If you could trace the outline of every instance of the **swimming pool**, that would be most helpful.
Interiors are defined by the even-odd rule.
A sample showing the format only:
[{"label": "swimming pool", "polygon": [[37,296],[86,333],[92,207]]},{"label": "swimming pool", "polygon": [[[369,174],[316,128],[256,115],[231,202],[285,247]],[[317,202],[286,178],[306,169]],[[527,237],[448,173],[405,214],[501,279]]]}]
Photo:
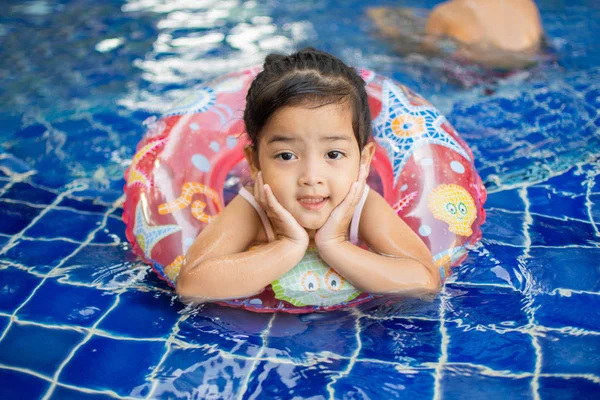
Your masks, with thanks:
[{"label": "swimming pool", "polygon": [[[360,1],[246,2],[232,0],[172,1],[148,0],[114,1],[7,1],[0,19],[0,326],[0,398],[398,398],[596,398],[600,392],[600,49],[595,39],[600,33],[600,7],[594,0],[539,1],[545,29],[560,61],[509,77],[492,86],[460,88],[433,62],[394,54],[393,46],[377,37]],[[223,73],[259,62],[271,50],[287,51],[310,44],[340,56],[350,64],[364,66],[405,83],[436,104],[470,144],[489,192],[484,238],[434,301],[410,300],[386,307],[365,306],[357,310],[305,315],[262,315],[209,305],[197,310],[185,309],[162,282],[135,258],[125,238],[121,215],[123,173],[145,128],[142,122],[158,114],[191,87]],[[437,1],[410,2],[428,8]]]}]

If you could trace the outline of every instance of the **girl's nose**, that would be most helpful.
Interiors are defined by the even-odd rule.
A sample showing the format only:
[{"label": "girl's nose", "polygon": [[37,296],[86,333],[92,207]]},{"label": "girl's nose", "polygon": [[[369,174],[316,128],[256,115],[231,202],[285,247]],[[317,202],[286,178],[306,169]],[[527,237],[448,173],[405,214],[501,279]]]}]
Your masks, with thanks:
[{"label": "girl's nose", "polygon": [[323,174],[323,169],[319,165],[318,161],[308,161],[303,167],[299,177],[298,184],[301,186],[312,186],[322,184],[326,181],[325,180]]}]

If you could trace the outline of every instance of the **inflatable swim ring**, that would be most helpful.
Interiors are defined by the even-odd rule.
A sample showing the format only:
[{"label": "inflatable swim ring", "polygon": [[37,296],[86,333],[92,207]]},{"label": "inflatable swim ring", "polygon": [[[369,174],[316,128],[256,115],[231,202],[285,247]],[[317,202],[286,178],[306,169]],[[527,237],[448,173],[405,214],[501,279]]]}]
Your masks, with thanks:
[{"label": "inflatable swim ring", "polygon": [[[255,67],[220,77],[208,83],[171,109],[161,119],[151,118],[145,122],[148,129],[125,175],[126,181],[123,219],[126,224],[126,235],[137,253],[152,266],[156,273],[173,287],[187,251],[203,227],[210,223],[237,193],[241,185],[250,182],[243,152],[246,141],[242,116],[247,90],[260,69]],[[483,205],[486,199],[486,192],[474,167],[472,152],[445,118],[428,102],[408,88],[367,70],[359,70],[366,83],[370,107],[373,117],[373,130],[376,149],[368,182],[370,188],[378,190],[403,220],[427,243],[444,278],[450,273],[450,267],[460,263],[466,256],[467,246],[481,239],[480,225],[486,220]],[[370,300],[373,296],[353,290],[333,298],[340,303],[331,305],[307,305],[304,300],[295,301],[286,290],[285,279],[280,279],[260,293],[249,298],[225,301],[220,304],[262,312],[281,311],[299,313],[348,307]],[[338,279],[331,285],[320,285],[338,292],[343,279],[332,271],[314,269],[311,273],[316,282]]]}]

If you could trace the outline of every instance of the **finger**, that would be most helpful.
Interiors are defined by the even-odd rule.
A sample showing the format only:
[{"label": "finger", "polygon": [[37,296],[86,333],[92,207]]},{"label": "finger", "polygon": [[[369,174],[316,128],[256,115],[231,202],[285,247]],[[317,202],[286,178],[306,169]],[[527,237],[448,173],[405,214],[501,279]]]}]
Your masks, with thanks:
[{"label": "finger", "polygon": [[261,186],[259,181],[260,177],[260,171],[257,175],[257,176],[254,183],[254,189],[253,191],[254,197],[259,203],[259,193]]},{"label": "finger", "polygon": [[347,196],[346,197],[338,207],[344,209],[352,207],[354,204],[357,193],[358,185],[359,187],[358,182],[353,182],[353,183]]},{"label": "finger", "polygon": [[356,196],[358,186],[358,182],[354,182],[351,187],[349,192],[345,199],[340,203],[332,213],[330,218],[336,218],[340,221],[344,221],[350,217],[351,217],[353,211],[356,205],[352,203],[354,203],[354,199]]},{"label": "finger", "polygon": [[274,195],[269,185],[265,184],[264,186],[263,184],[266,201],[266,202],[269,208],[276,213],[279,214],[279,208],[282,207],[277,200]]},{"label": "finger", "polygon": [[361,166],[362,170],[362,182],[365,183],[368,177],[369,171],[369,169],[366,164],[362,164]]},{"label": "finger", "polygon": [[258,186],[259,188],[258,197],[259,195],[258,199],[262,205],[263,203],[264,205],[264,182],[263,178],[262,173],[263,172],[259,171],[258,176]]},{"label": "finger", "polygon": [[359,169],[359,174],[358,178],[356,182],[357,186],[357,189],[352,203],[353,205],[357,205],[362,197],[366,183],[367,174],[366,171],[366,166],[362,163]]},{"label": "finger", "polygon": [[257,177],[258,197],[256,198],[258,203],[264,208],[265,206],[265,199],[264,182],[263,178],[262,171],[259,171]]},{"label": "finger", "polygon": [[266,201],[268,205],[267,209],[273,213],[278,218],[282,221],[291,215],[278,201],[274,195],[269,185],[265,184],[264,186],[266,198]]}]

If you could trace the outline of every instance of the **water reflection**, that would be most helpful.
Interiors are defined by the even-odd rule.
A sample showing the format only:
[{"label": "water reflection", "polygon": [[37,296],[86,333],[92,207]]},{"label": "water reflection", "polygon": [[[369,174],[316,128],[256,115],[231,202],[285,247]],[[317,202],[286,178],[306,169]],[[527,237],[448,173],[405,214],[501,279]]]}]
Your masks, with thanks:
[{"label": "water reflection", "polygon": [[306,32],[310,30],[310,22],[304,21],[299,24],[291,23],[282,28],[275,25],[268,15],[272,13],[272,7],[269,3],[260,5],[256,2],[218,1],[191,2],[180,1],[167,4],[159,1],[131,1],[122,7],[124,12],[131,13],[143,11],[157,13],[159,17],[157,24],[159,33],[153,45],[153,50],[146,54],[144,58],[135,61],[135,66],[141,70],[144,82],[137,88],[131,88],[127,95],[119,100],[119,104],[131,109],[141,108],[158,113],[163,112],[174,102],[188,92],[198,83],[208,80],[220,75],[262,62],[269,52],[288,52],[293,50],[296,39],[308,36]]}]

